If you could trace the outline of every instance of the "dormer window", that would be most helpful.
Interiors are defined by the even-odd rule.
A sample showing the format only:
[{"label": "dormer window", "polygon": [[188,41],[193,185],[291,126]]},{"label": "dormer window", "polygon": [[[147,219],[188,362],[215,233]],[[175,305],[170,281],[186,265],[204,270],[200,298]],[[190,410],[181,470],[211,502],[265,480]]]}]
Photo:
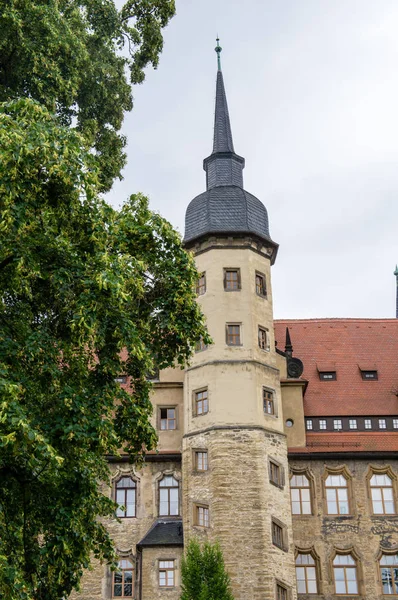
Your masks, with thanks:
[{"label": "dormer window", "polygon": [[378,374],[377,370],[361,370],[361,375],[363,380],[368,381],[374,380],[378,380]]},{"label": "dormer window", "polygon": [[319,376],[320,380],[327,381],[337,380],[336,379],[336,371],[327,371],[323,372],[319,372]]}]

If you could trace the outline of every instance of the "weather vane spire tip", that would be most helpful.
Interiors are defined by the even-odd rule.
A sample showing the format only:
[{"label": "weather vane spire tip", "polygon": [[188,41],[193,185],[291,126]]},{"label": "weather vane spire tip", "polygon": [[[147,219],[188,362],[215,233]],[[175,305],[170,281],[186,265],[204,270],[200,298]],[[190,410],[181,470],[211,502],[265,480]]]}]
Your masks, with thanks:
[{"label": "weather vane spire tip", "polygon": [[217,44],[215,50],[217,54],[218,70],[221,71],[221,62],[220,57],[222,49],[219,43],[219,38],[218,33],[216,39]]}]

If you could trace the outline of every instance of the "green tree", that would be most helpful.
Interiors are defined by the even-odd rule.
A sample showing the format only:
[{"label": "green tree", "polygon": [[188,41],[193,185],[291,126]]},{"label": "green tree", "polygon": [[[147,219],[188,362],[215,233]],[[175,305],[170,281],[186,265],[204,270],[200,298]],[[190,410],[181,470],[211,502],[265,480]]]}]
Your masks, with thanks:
[{"label": "green tree", "polygon": [[161,31],[175,12],[174,0],[129,0],[118,11],[113,0],[2,0],[0,15],[0,103],[23,96],[35,99],[59,116],[63,124],[74,124],[95,150],[101,169],[99,175],[102,190],[108,190],[125,164],[125,138],[119,134],[125,112],[132,109],[131,83],[141,83],[144,79],[144,68],[149,64],[157,66],[163,43]]},{"label": "green tree", "polygon": [[182,593],[179,600],[233,600],[229,576],[226,572],[222,553],[220,546],[217,543],[213,545],[207,542],[201,547],[195,539],[192,539],[189,544],[185,556],[182,561],[181,569],[182,577]]},{"label": "green tree", "polygon": [[[98,490],[98,481],[109,481],[106,455],[116,455],[121,448],[135,461],[140,461],[144,450],[156,446],[156,435],[149,421],[152,409],[149,397],[151,387],[144,375],[156,365],[161,368],[177,363],[184,365],[200,336],[209,341],[193,290],[197,275],[192,258],[182,248],[180,238],[167,221],[149,210],[147,200],[141,195],[134,196],[117,212],[98,196],[98,175],[93,156],[79,133],[64,126],[44,107],[31,99],[20,99],[0,107],[0,587],[0,597],[9,600],[59,600],[72,592],[92,556],[112,563],[115,559],[112,543],[99,518],[114,514],[115,504]],[[131,377],[133,396],[115,383],[116,376],[126,373]]]}]

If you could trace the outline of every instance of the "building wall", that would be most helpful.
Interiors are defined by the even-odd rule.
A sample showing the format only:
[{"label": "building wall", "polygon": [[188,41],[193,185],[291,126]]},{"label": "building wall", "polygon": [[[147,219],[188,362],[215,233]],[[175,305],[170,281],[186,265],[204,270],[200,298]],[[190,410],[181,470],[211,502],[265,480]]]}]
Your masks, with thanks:
[{"label": "building wall", "polygon": [[[373,516],[368,483],[369,468],[382,469],[389,466],[397,478],[398,474],[398,460],[375,460],[352,458],[352,453],[344,460],[333,460],[333,457],[320,460],[300,460],[292,458],[289,462],[290,469],[305,470],[312,478],[314,495],[313,515],[307,516],[293,515],[293,531],[295,548],[303,550],[314,549],[319,559],[319,571],[320,597],[328,600],[335,597],[332,561],[336,550],[349,551],[351,548],[358,558],[358,572],[361,595],[353,597],[377,600],[391,596],[384,596],[381,589],[378,561],[381,549],[398,551],[398,516]],[[327,515],[323,479],[328,468],[334,469],[345,466],[351,480],[352,495],[351,515],[338,517]],[[395,500],[397,509],[397,491],[395,478]],[[304,600],[305,596],[299,596]]]}]

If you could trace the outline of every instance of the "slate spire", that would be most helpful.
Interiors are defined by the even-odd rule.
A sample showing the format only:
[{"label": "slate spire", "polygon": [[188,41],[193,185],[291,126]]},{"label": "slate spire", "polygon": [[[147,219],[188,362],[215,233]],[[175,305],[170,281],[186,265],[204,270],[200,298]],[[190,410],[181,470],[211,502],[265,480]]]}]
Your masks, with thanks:
[{"label": "slate spire", "polygon": [[216,48],[218,69],[217,71],[215,113],[214,124],[213,149],[212,154],[204,160],[204,169],[207,175],[207,189],[220,186],[231,185],[237,186],[243,189],[243,177],[242,172],[245,162],[243,158],[235,154],[227,101],[221,65],[220,54],[222,49],[217,38],[217,44]]}]

